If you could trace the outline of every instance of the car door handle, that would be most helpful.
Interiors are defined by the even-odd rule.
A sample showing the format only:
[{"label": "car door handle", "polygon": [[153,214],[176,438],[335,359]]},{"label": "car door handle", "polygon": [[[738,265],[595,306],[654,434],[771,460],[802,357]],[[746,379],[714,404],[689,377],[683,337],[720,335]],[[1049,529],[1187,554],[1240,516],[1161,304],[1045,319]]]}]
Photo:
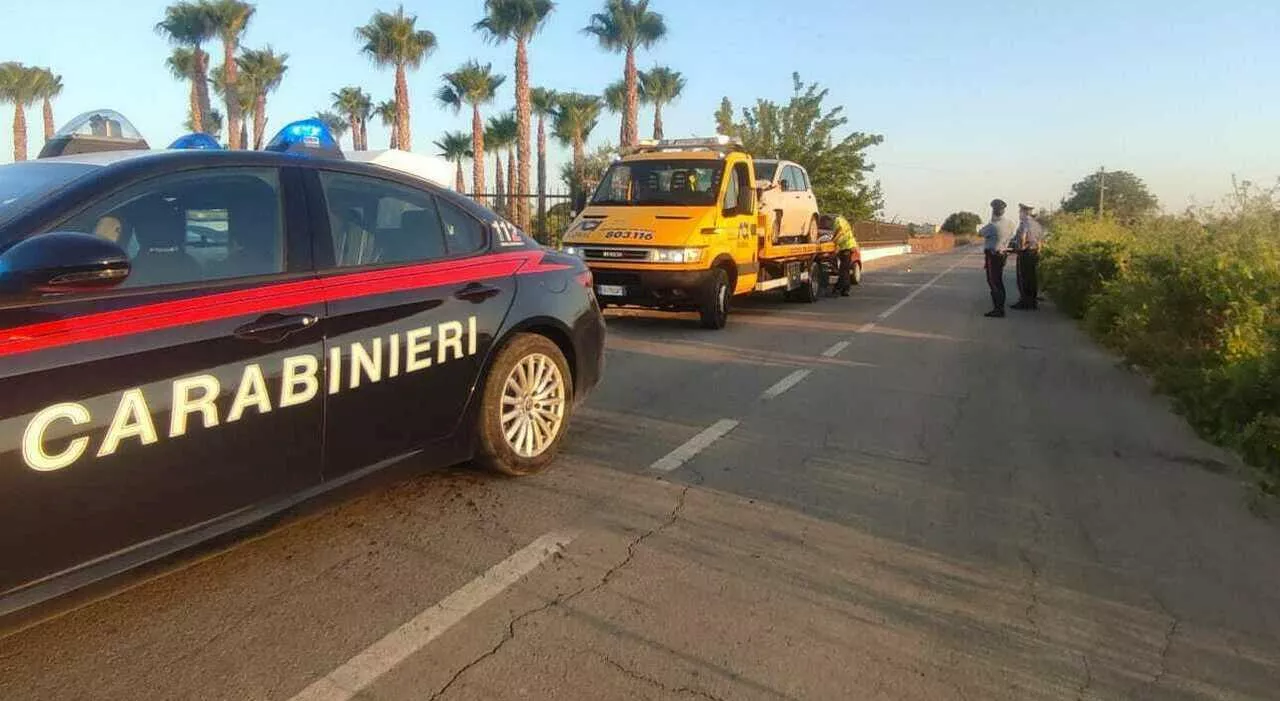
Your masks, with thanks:
[{"label": "car door handle", "polygon": [[488,285],[477,283],[470,283],[454,293],[455,298],[474,303],[480,303],[501,293],[499,288]]},{"label": "car door handle", "polygon": [[309,328],[317,322],[317,317],[310,314],[299,314],[285,315],[273,313],[262,316],[254,321],[238,327],[233,333],[235,337],[246,340],[255,340],[267,343],[276,343],[281,341],[292,334]]}]

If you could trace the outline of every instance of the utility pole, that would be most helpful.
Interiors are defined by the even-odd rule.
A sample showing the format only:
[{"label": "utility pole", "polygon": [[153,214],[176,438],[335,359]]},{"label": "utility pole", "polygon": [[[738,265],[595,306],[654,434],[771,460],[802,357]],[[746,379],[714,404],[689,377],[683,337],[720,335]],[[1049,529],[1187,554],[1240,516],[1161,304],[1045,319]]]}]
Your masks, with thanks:
[{"label": "utility pole", "polygon": [[1106,187],[1105,182],[1105,167],[1099,167],[1099,183],[1098,204],[1097,213],[1100,220],[1104,214],[1105,194]]}]

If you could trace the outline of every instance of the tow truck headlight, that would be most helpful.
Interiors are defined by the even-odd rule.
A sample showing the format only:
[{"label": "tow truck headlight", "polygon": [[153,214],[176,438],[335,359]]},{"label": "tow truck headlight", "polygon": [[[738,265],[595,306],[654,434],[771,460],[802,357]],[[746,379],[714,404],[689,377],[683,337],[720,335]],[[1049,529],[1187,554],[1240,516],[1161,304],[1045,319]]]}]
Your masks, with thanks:
[{"label": "tow truck headlight", "polygon": [[663,249],[656,249],[654,252],[654,261],[661,263],[695,263],[701,260],[704,252],[704,248],[694,247],[687,248]]},{"label": "tow truck headlight", "polygon": [[576,256],[581,258],[584,257],[584,252],[582,248],[577,246],[566,246],[563,248],[563,252],[569,255]]}]

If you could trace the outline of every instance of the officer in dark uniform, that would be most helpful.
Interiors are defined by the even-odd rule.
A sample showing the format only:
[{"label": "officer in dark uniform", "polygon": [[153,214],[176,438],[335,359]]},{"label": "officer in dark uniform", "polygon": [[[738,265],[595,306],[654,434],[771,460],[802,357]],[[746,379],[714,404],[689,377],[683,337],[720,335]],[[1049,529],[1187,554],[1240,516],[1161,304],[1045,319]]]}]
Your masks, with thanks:
[{"label": "officer in dark uniform", "polygon": [[979,232],[984,240],[984,253],[986,276],[994,308],[984,315],[988,317],[997,318],[1005,317],[1006,293],[1003,276],[1009,248],[1016,231],[1013,221],[1004,216],[1008,205],[1002,200],[996,199],[991,202],[992,218]]},{"label": "officer in dark uniform", "polygon": [[1043,228],[1034,217],[1034,208],[1026,204],[1019,204],[1020,222],[1015,235],[1012,246],[1017,256],[1017,279],[1019,299],[1011,308],[1019,310],[1038,310],[1038,264],[1040,243],[1043,236]]}]

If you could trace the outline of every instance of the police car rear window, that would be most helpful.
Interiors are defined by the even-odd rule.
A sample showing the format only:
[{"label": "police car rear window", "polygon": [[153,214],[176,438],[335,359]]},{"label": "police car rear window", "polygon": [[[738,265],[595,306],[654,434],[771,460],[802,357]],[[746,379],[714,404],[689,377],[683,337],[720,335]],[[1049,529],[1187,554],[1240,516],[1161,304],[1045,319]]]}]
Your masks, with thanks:
[{"label": "police car rear window", "polygon": [[[64,187],[80,177],[94,170],[95,166],[70,163],[30,162],[11,164],[0,167],[0,228],[44,197]],[[0,232],[0,244],[28,232]]]}]

